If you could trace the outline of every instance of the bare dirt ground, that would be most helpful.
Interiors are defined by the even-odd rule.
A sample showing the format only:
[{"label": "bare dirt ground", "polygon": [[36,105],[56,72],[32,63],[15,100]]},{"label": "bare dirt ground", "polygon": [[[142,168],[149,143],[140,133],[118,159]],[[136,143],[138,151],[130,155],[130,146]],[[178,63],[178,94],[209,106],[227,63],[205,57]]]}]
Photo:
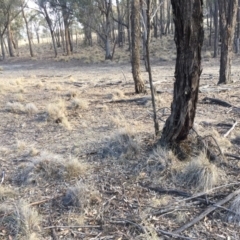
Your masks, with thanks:
[{"label": "bare dirt ground", "polygon": [[[33,59],[16,58],[1,63],[2,69],[0,76],[0,135],[0,168],[3,179],[0,188],[0,239],[177,239],[181,239],[180,235],[186,239],[240,239],[239,225],[230,219],[240,220],[235,210],[228,211],[229,203],[217,208],[192,227],[176,235],[169,236],[166,232],[170,233],[187,223],[239,187],[240,125],[240,59],[234,58],[232,69],[233,84],[218,86],[219,59],[204,58],[195,128],[200,136],[212,135],[217,140],[217,144],[213,141],[219,157],[209,164],[214,167],[213,174],[220,173],[219,179],[211,187],[222,186],[210,192],[200,199],[186,200],[186,197],[194,196],[201,191],[193,186],[185,184],[178,180],[177,175],[185,170],[192,157],[182,161],[165,149],[156,148],[157,139],[154,134],[150,93],[143,95],[135,95],[130,65],[126,63],[113,63],[109,62],[89,64],[77,59],[66,61],[55,61],[51,58]],[[169,109],[172,101],[173,81],[175,61],[154,60],[152,67],[154,83],[158,91],[157,102],[160,129],[164,127],[164,122],[170,113]],[[222,106],[205,102],[205,97],[224,100],[232,106]],[[235,122],[239,122],[227,137],[222,136],[232,127]],[[143,77],[148,85],[148,77],[142,68]],[[224,155],[219,154],[218,145]]]}]

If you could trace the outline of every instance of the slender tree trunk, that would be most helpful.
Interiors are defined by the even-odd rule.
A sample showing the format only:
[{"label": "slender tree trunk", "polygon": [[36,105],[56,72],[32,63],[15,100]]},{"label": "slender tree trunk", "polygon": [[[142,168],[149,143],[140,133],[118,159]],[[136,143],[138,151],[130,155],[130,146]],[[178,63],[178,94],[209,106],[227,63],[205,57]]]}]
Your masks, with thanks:
[{"label": "slender tree trunk", "polygon": [[112,7],[112,1],[110,0],[108,1],[110,2],[106,1],[106,9],[105,18],[106,22],[104,23],[106,24],[105,27],[105,59],[112,59],[111,48],[111,46],[110,42],[111,44],[110,38],[111,40],[111,27],[110,14]]},{"label": "slender tree trunk", "polygon": [[220,0],[218,1],[219,5],[220,26],[221,46],[220,71],[219,81],[218,84],[222,84],[231,83],[231,66],[232,62],[233,44],[234,33],[236,24],[236,18],[237,12],[238,0]]},{"label": "slender tree trunk", "polygon": [[161,5],[160,6],[160,37],[161,39],[164,32],[164,24],[163,20],[164,16],[164,0],[163,0],[163,4],[162,5],[161,2],[161,0],[159,0],[159,4],[161,4]]},{"label": "slender tree trunk", "polygon": [[28,22],[25,15],[24,9],[22,6],[22,15],[26,26],[26,30],[28,39],[29,46],[30,56],[33,57],[34,57],[33,49],[32,47],[32,43],[31,41],[29,29]]},{"label": "slender tree trunk", "polygon": [[171,16],[170,12],[171,8],[169,1],[167,1],[167,22],[165,28],[165,32],[164,30],[165,34],[166,35],[170,33],[170,25],[171,19],[170,21]]},{"label": "slender tree trunk", "polygon": [[131,45],[132,47],[131,38],[131,11],[130,0],[127,0],[127,23],[128,27],[127,29],[128,43],[129,47],[128,49],[131,53]]},{"label": "slender tree trunk", "polygon": [[218,52],[219,38],[219,27],[218,12],[218,0],[214,0],[214,25],[215,29],[214,38],[214,53],[213,57],[216,58],[218,56]]},{"label": "slender tree trunk", "polygon": [[116,0],[117,7],[118,19],[118,45],[119,47],[123,47],[123,31],[122,18],[120,12],[119,0]]},{"label": "slender tree trunk", "polygon": [[0,36],[1,45],[2,57],[4,61],[6,57],[4,46],[3,35]]},{"label": "slender tree trunk", "polygon": [[72,32],[69,27],[68,37],[69,35],[69,42],[71,54],[73,51],[73,44],[71,43],[73,42],[72,38],[73,40],[72,36]]},{"label": "slender tree trunk", "polygon": [[237,26],[236,41],[236,53],[239,54],[239,48],[240,34],[240,0],[238,2],[237,20]]},{"label": "slender tree trunk", "polygon": [[149,51],[150,39],[151,25],[150,14],[151,4],[151,0],[147,0],[147,34],[146,49],[146,53],[148,69],[149,79],[151,91],[152,103],[153,109],[154,121],[155,135],[157,136],[159,132],[159,125],[157,119],[157,113],[156,109],[154,88],[153,84],[151,67],[150,60],[150,55]]},{"label": "slender tree trunk", "polygon": [[141,36],[140,27],[140,4],[139,0],[132,0],[132,7],[131,5],[132,12],[131,16],[132,16],[131,22],[132,38],[132,72],[135,85],[135,92],[137,93],[141,93],[145,92],[145,86],[144,82],[141,77],[140,70],[140,34]]},{"label": "slender tree trunk", "polygon": [[52,40],[53,47],[55,55],[56,58],[58,54],[57,51],[56,40],[55,42],[54,32],[52,26],[52,22],[49,16],[45,5],[43,9],[44,10],[45,18],[47,22],[50,32]]},{"label": "slender tree trunk", "polygon": [[144,63],[146,71],[148,71],[148,66],[147,62],[146,49],[147,35],[147,22],[146,7],[142,0],[140,0],[141,9],[142,15],[141,19],[142,27],[142,56]]},{"label": "slender tree trunk", "polygon": [[212,4],[210,4],[210,12],[209,27],[209,46],[212,46]]},{"label": "slender tree trunk", "polygon": [[12,40],[11,27],[10,22],[8,22],[7,29],[7,37],[8,45],[9,53],[10,57],[15,57],[14,51],[13,49]]},{"label": "slender tree trunk", "polygon": [[71,51],[70,49],[69,36],[68,23],[64,22],[64,26],[65,40],[65,44],[66,54],[69,55],[70,55]]},{"label": "slender tree trunk", "polygon": [[203,0],[171,0],[174,18],[175,28],[175,40],[177,51],[177,56],[175,70],[175,77],[173,101],[171,105],[171,114],[165,124],[160,141],[162,145],[171,146],[178,142],[187,138],[189,131],[193,126],[195,115],[198,96],[199,82],[202,69],[201,68],[201,51],[204,37],[203,24]]}]

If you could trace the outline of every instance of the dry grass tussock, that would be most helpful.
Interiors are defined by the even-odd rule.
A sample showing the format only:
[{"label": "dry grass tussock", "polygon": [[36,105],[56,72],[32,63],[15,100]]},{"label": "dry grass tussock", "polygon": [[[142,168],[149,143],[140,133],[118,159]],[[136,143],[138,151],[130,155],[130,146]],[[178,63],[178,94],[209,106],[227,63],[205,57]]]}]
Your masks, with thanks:
[{"label": "dry grass tussock", "polygon": [[6,186],[0,185],[0,202],[5,201],[6,199],[14,197],[17,193],[17,192],[10,188]]},{"label": "dry grass tussock", "polygon": [[58,181],[65,180],[69,180],[85,176],[90,172],[91,166],[85,162],[74,158],[67,159],[57,155],[46,152],[43,152],[34,157],[31,163],[21,165],[18,169],[17,174],[14,180],[19,185],[30,184],[45,181],[57,180]]},{"label": "dry grass tussock", "polygon": [[73,98],[71,102],[71,107],[76,110],[77,109],[88,109],[89,105],[88,101],[84,99],[74,98]]},{"label": "dry grass tussock", "polygon": [[47,107],[48,120],[50,121],[54,121],[56,123],[61,123],[66,129],[71,130],[72,128],[66,116],[67,111],[66,109],[66,105],[64,101],[60,99],[54,103],[49,104]]},{"label": "dry grass tussock", "polygon": [[216,166],[209,162],[205,152],[202,152],[200,155],[192,159],[185,167],[182,171],[177,174],[176,178],[177,182],[187,188],[189,188],[190,187],[196,191],[209,191],[215,186],[220,183],[221,180],[223,179],[224,173],[221,169],[217,168]]},{"label": "dry grass tussock", "polygon": [[80,210],[84,211],[84,207],[85,208],[96,203],[101,202],[101,196],[99,192],[100,191],[97,191],[93,185],[91,185],[81,182],[83,181],[78,181],[73,187],[69,187],[66,192],[65,196],[63,197],[62,202],[64,206],[72,206],[80,208]]},{"label": "dry grass tussock", "polygon": [[103,157],[111,157],[115,158],[119,160],[124,160],[135,159],[138,155],[140,152],[140,141],[136,134],[128,128],[124,128],[122,129],[118,129],[111,137],[106,140],[106,146],[103,150]]},{"label": "dry grass tussock", "polygon": [[232,146],[231,142],[226,138],[220,135],[218,131],[212,128],[209,129],[203,132],[203,137],[208,136],[212,136],[217,142],[219,146],[223,152],[225,151]]},{"label": "dry grass tussock", "polygon": [[231,211],[232,212],[227,212],[226,218],[229,223],[233,223],[239,226],[240,226],[240,195],[238,195],[231,203],[229,208]]},{"label": "dry grass tussock", "polygon": [[25,113],[29,114],[33,114],[38,112],[38,108],[36,107],[34,103],[29,103],[25,105],[22,104],[18,102],[12,102],[14,103],[8,102],[6,105],[6,110],[13,113],[21,114]]},{"label": "dry grass tussock", "polygon": [[165,169],[170,165],[171,165],[173,159],[174,160],[176,158],[173,153],[173,152],[163,148],[159,146],[156,146],[158,147],[154,149],[152,153],[149,157],[147,161],[148,166],[151,170],[153,168],[158,171],[161,171]]},{"label": "dry grass tussock", "polygon": [[125,97],[125,93],[120,89],[115,89],[113,92],[113,98],[111,99],[115,100],[122,99]]},{"label": "dry grass tussock", "polygon": [[178,172],[181,168],[182,162],[180,162],[171,150],[166,149],[159,146],[157,146],[148,157],[147,162],[146,169],[150,177],[155,184],[162,184],[163,180],[165,183],[168,179],[172,179],[176,172]]},{"label": "dry grass tussock", "polygon": [[7,230],[9,235],[16,237],[15,239],[29,239],[33,240],[38,239],[38,233],[40,232],[41,218],[41,217],[36,210],[29,205],[25,200],[21,199],[19,201],[15,202],[7,202],[1,205],[0,206],[0,215],[3,216],[1,220],[1,225],[5,227]]}]

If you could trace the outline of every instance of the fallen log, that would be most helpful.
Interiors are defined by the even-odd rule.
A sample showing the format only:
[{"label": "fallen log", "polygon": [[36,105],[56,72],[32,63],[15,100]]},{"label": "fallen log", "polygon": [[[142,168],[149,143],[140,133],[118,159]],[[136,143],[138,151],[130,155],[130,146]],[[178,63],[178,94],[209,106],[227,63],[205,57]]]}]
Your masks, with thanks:
[{"label": "fallen log", "polygon": [[203,104],[214,104],[219,105],[225,107],[234,107],[234,106],[227,102],[222,100],[213,98],[205,97],[202,101]]}]

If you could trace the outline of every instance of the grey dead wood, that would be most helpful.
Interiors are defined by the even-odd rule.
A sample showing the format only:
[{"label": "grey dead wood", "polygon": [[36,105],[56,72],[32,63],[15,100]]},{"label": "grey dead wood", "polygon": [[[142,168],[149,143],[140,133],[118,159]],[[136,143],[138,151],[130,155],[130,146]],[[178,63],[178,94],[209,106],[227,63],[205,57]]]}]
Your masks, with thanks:
[{"label": "grey dead wood", "polygon": [[196,239],[198,238],[194,238],[182,236],[178,234],[173,233],[166,231],[158,229],[157,232],[161,233],[161,234],[169,236],[175,238],[179,239],[183,239],[190,240]]},{"label": "grey dead wood", "polygon": [[233,107],[233,105],[225,101],[218,99],[206,97],[202,100],[203,105],[204,104],[214,104],[219,105],[225,107]]},{"label": "grey dead wood", "polygon": [[214,206],[210,206],[198,216],[196,217],[192,220],[186,224],[179,228],[174,231],[173,233],[178,234],[184,231],[194,225],[200,221],[206,216],[210,213],[217,209],[220,205],[221,206],[226,203],[239,194],[240,194],[240,189],[237,190],[233,192],[223,199],[217,202]]},{"label": "grey dead wood", "polygon": [[225,139],[232,131],[233,131],[236,126],[238,122],[236,121],[232,126],[227,132],[227,133],[224,134]]}]

